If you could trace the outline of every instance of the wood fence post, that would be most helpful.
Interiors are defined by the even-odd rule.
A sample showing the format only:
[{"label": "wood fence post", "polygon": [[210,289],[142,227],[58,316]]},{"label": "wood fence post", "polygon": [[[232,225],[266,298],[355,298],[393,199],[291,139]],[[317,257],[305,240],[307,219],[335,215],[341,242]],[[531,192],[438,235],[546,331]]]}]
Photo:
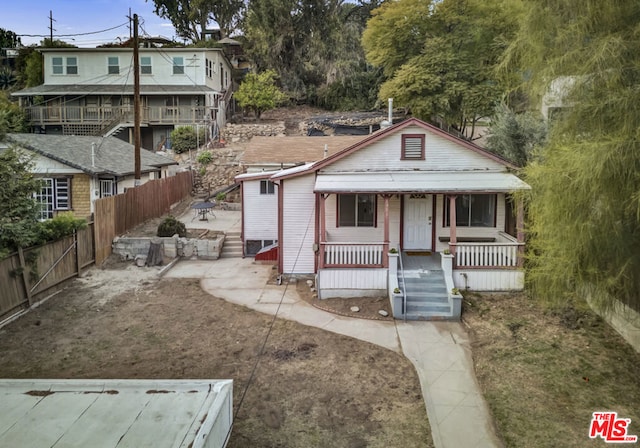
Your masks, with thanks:
[{"label": "wood fence post", "polygon": [[78,234],[77,230],[74,230],[73,237],[74,235],[75,254],[76,268],[76,272],[77,276],[80,276],[81,266],[80,258],[79,241]]},{"label": "wood fence post", "polygon": [[18,252],[20,267],[21,271],[27,299],[28,300],[29,308],[32,304],[32,295],[28,275],[27,267],[25,262],[24,253],[22,247],[18,247]]}]

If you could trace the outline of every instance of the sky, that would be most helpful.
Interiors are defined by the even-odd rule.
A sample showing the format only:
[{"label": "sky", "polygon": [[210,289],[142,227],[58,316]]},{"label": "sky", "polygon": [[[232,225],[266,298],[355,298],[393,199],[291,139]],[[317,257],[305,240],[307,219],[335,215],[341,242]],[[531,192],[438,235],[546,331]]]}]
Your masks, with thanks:
[{"label": "sky", "polygon": [[[23,45],[37,44],[45,37],[49,38],[49,14],[51,10],[53,17],[54,38],[81,47],[94,47],[103,43],[116,42],[118,37],[123,40],[129,38],[128,18],[130,7],[132,14],[138,14],[142,28],[141,35],[161,36],[171,39],[175,38],[175,31],[169,20],[162,19],[153,13],[154,7],[153,1],[137,0],[3,0],[4,4],[0,13],[0,28],[20,34]],[[105,30],[113,27],[117,28],[97,34],[92,34],[63,37],[56,36],[79,34]],[[36,37],[26,35],[41,35]]]}]

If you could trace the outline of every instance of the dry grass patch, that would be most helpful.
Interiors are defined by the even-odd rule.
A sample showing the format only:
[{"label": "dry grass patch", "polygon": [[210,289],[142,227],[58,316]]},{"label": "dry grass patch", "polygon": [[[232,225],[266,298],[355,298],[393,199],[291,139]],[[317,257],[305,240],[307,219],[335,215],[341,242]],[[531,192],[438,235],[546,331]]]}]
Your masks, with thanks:
[{"label": "dry grass patch", "polygon": [[593,411],[615,410],[619,416],[632,419],[629,434],[640,435],[640,356],[605,322],[585,306],[567,306],[564,310],[549,311],[522,294],[508,295],[482,295],[466,294],[463,318],[470,328],[474,339],[473,353],[478,380],[494,416],[500,434],[508,447],[576,447],[607,446],[601,439],[593,440],[587,436]]}]

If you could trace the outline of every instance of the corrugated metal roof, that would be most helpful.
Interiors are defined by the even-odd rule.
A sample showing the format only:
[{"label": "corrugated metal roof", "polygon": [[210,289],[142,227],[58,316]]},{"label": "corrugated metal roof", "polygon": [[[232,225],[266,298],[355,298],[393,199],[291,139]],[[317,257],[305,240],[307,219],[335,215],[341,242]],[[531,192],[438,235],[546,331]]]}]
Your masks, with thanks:
[{"label": "corrugated metal roof", "polygon": [[507,192],[530,189],[530,186],[511,173],[501,172],[480,172],[464,171],[442,172],[422,172],[352,173],[326,174],[318,174],[313,191],[331,193],[374,193],[449,192]]}]

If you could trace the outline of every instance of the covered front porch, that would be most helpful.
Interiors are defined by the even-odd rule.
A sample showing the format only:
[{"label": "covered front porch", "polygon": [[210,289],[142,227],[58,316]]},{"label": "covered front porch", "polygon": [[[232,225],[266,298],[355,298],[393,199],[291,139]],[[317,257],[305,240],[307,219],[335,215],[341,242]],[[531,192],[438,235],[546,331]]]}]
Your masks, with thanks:
[{"label": "covered front porch", "polygon": [[[364,181],[350,187],[348,179],[340,175],[319,175],[315,183],[316,206],[316,268],[320,298],[370,295],[374,293],[388,295],[393,300],[402,297],[402,307],[395,307],[395,314],[407,317],[412,304],[424,299],[426,309],[435,309],[436,302],[451,309],[439,317],[457,318],[451,299],[453,289],[496,290],[522,289],[524,280],[522,269],[524,242],[521,206],[514,205],[505,181],[513,182],[514,176],[504,173],[484,173],[485,184],[467,185],[454,175],[447,181],[429,182],[410,175],[413,181],[409,182],[407,173],[398,176],[406,182],[392,184],[393,191],[378,178],[353,173],[351,178]],[[485,186],[491,178],[497,185],[492,188]],[[418,318],[430,318],[421,314]]]}]

